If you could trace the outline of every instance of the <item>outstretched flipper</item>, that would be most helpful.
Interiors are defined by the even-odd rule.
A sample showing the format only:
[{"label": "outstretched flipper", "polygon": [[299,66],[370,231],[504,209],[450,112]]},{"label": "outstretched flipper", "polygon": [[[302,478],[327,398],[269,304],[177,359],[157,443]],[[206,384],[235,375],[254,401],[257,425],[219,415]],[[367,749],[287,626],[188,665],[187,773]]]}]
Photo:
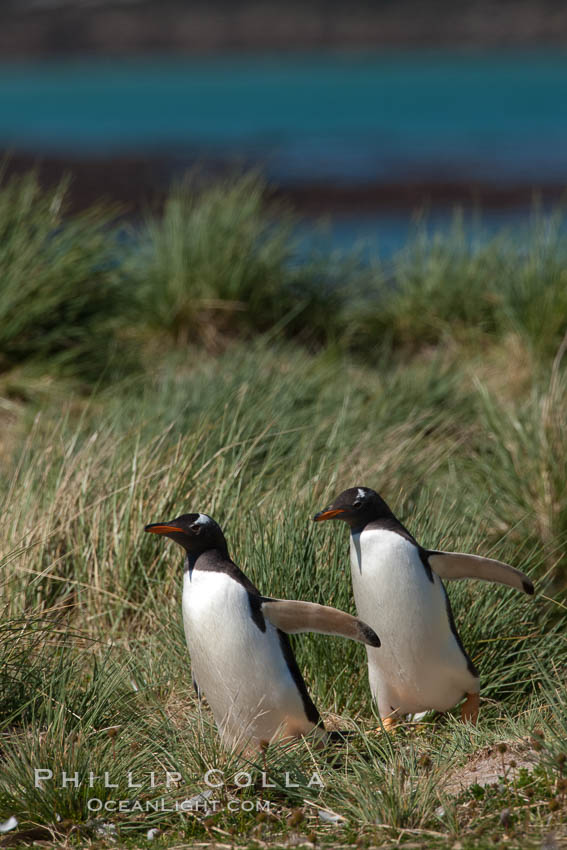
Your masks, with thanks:
[{"label": "outstretched flipper", "polygon": [[528,577],[519,570],[505,563],[492,559],[469,554],[435,551],[428,551],[427,556],[430,567],[441,579],[452,580],[470,578],[499,583],[511,586],[530,595],[534,594],[534,586]]},{"label": "outstretched flipper", "polygon": [[277,628],[286,633],[315,632],[331,635],[338,635],[375,647],[380,647],[380,640],[374,631],[367,624],[355,617],[332,607],[301,601],[297,601],[270,599],[264,599],[261,604],[261,610],[264,616]]}]

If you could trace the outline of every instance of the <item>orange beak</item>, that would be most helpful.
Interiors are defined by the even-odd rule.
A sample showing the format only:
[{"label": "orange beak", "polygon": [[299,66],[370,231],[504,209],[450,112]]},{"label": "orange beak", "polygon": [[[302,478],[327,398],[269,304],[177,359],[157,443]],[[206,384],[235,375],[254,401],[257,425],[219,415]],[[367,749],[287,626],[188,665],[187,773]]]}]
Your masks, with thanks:
[{"label": "orange beak", "polygon": [[145,531],[150,533],[161,534],[166,534],[172,532],[184,533],[182,529],[175,526],[164,524],[156,523],[145,526]]},{"label": "orange beak", "polygon": [[331,519],[346,513],[345,509],[338,508],[340,509],[327,509],[320,512],[314,516],[314,521],[318,522]]}]

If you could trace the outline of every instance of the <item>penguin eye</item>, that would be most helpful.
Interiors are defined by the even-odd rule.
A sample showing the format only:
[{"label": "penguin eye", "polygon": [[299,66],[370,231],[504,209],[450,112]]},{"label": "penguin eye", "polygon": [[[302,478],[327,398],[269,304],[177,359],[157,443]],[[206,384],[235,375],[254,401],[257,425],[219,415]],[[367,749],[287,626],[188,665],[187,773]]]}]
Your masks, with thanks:
[{"label": "penguin eye", "polygon": [[356,499],[353,503],[353,507],[356,509],[358,509],[362,504],[362,500],[360,499]]},{"label": "penguin eye", "polygon": [[202,528],[199,524],[195,524],[191,526],[191,530],[195,535],[199,535],[201,532]]}]

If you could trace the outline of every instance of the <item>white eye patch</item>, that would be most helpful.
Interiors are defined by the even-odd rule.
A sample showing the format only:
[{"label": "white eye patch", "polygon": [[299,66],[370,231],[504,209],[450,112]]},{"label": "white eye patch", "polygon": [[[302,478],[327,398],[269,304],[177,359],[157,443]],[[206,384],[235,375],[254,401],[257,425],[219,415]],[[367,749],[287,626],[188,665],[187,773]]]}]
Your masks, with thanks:
[{"label": "white eye patch", "polygon": [[365,497],[365,493],[363,489],[359,488],[357,488],[357,496],[359,499],[363,499]]}]

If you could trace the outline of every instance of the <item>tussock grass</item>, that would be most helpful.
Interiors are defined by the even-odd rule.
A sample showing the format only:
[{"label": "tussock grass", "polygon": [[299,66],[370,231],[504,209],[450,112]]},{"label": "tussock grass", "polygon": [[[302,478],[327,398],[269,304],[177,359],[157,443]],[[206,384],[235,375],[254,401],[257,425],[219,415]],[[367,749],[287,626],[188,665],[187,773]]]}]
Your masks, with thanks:
[{"label": "tussock grass", "polygon": [[538,364],[553,356],[567,327],[567,242],[561,213],[546,217],[536,211],[519,247],[516,235],[504,234],[479,242],[468,237],[457,215],[452,232],[430,236],[418,234],[392,261],[363,263],[358,256],[327,255],[298,243],[298,219],[287,209],[267,202],[268,186],[253,172],[206,187],[192,174],[172,187],[160,217],[148,215],[137,229],[126,234],[116,221],[116,212],[98,206],[80,215],[67,215],[66,183],[46,192],[32,174],[0,183],[0,370],[2,395],[8,398],[31,394],[38,374],[53,373],[56,362],[66,372],[94,382],[135,371],[144,352],[151,363],[166,348],[197,343],[218,354],[229,341],[264,334],[290,337],[315,351],[329,345],[376,365],[388,352],[414,353],[452,344],[462,348],[466,355],[513,336]]},{"label": "tussock grass", "polygon": [[132,293],[139,323],[155,333],[165,334],[179,345],[197,341],[213,351],[223,347],[226,337],[245,336],[283,326],[288,334],[298,335],[311,344],[325,342],[340,332],[340,302],[336,292],[322,287],[332,277],[328,261],[313,256],[297,262],[298,247],[295,232],[297,219],[284,209],[266,205],[266,183],[257,175],[252,173],[208,187],[199,186],[194,174],[172,188],[160,218],[148,217],[138,238],[139,248],[130,254],[124,265],[125,284]]},{"label": "tussock grass", "polygon": [[80,215],[67,216],[67,186],[65,182],[48,192],[40,188],[34,173],[0,182],[0,372],[31,361],[49,362],[50,372],[56,367],[63,371],[78,373],[81,377],[96,380],[112,358],[118,316],[121,310],[120,293],[113,278],[112,268],[116,261],[116,252],[110,228],[114,215],[112,211],[96,207]]},{"label": "tussock grass", "polygon": [[433,235],[419,234],[385,267],[378,267],[369,276],[364,298],[351,302],[346,311],[349,318],[347,326],[353,348],[364,351],[385,338],[395,347],[417,351],[425,347],[454,340],[469,347],[481,345],[491,338],[504,339],[510,332],[519,336],[529,351],[538,359],[553,356],[563,337],[567,323],[567,245],[561,213],[545,219],[534,209],[533,219],[520,243],[517,235],[503,232],[494,238],[478,242],[468,236],[458,215],[450,232]]},{"label": "tussock grass", "polygon": [[[120,258],[106,251],[117,240],[110,221],[55,218],[43,226],[51,202],[30,178],[0,191],[0,219],[19,221],[30,246],[21,261],[46,310],[29,313],[27,330],[5,331],[2,389],[0,569],[0,822],[16,815],[22,841],[32,833],[58,846],[145,846],[149,827],[162,829],[162,847],[198,842],[385,846],[407,843],[444,847],[537,844],[548,833],[565,836],[565,720],[566,618],[564,545],[566,532],[564,411],[567,405],[562,274],[564,244],[548,231],[519,250],[502,240],[473,251],[463,240],[414,247],[390,269],[358,271],[318,309],[322,282],[338,273],[323,263],[294,267],[290,231],[268,217],[259,180],[250,177],[198,193],[184,186],[171,195],[163,221],[146,221],[144,252],[123,241]],[[394,737],[375,733],[378,721],[370,701],[363,647],[316,634],[298,637],[293,644],[312,695],[330,726],[355,732],[342,747],[320,751],[310,739],[285,747],[272,746],[259,757],[221,750],[209,710],[194,694],[180,616],[181,551],[142,532],[144,524],[196,509],[210,513],[224,526],[232,555],[263,593],[307,599],[353,611],[345,527],[314,525],[310,517],[344,486],[374,486],[425,546],[481,553],[509,561],[533,576],[538,594],[531,601],[507,588],[466,581],[447,586],[463,642],[481,671],[483,703],[478,728],[463,727],[456,712],[401,727]],[[77,289],[86,294],[96,279],[109,302],[77,312],[77,347],[62,333],[25,347],[37,322],[64,314]],[[157,800],[180,802],[204,791],[206,770],[222,771],[218,811],[151,811]],[[89,377],[80,364],[104,325],[108,337],[90,363],[107,376],[91,393],[59,379],[62,371]],[[471,781],[472,766],[482,752],[502,761],[502,781],[487,790]],[[141,800],[150,811],[89,812],[89,798]],[[143,350],[136,369],[128,369],[103,347],[134,344]],[[16,253],[10,255],[6,305],[27,279]],[[54,282],[72,259],[76,277],[51,313]],[[17,401],[4,389],[33,377],[40,389]],[[53,768],[54,780],[35,787],[35,768]],[[531,769],[510,767],[510,755],[527,751]],[[345,296],[350,285],[367,286],[364,302]],[[237,772],[250,771],[251,786],[238,787]],[[449,789],[455,776],[467,777],[459,794]],[[82,782],[61,784],[62,769]],[[69,233],[85,234],[81,251]],[[167,786],[166,771],[182,777]],[[309,783],[315,771],[324,785]],[[273,785],[262,788],[262,771]]]},{"label": "tussock grass", "polygon": [[[155,825],[165,831],[169,842],[243,837],[280,842],[315,831],[321,840],[384,843],[394,838],[454,841],[470,829],[469,792],[459,799],[446,793],[442,778],[484,747],[527,738],[541,725],[545,740],[528,831],[541,835],[540,800],[557,800],[558,751],[563,719],[558,687],[565,657],[565,616],[560,593],[561,511],[549,533],[549,502],[527,499],[525,487],[542,488],[566,454],[558,429],[566,397],[560,358],[534,374],[530,395],[503,402],[484,385],[475,385],[446,357],[369,370],[330,353],[313,357],[289,345],[257,342],[211,357],[194,348],[187,358],[176,352],[143,381],[128,380],[80,405],[45,404],[28,427],[3,482],[1,695],[2,763],[0,818],[15,814],[23,824],[42,823],[62,836],[73,828],[86,841],[111,821],[125,842]],[[342,749],[322,753],[308,740],[284,749],[273,747],[252,765],[245,754],[222,752],[208,710],[194,696],[179,612],[181,554],[142,532],[143,524],[195,508],[211,513],[224,525],[233,557],[265,593],[319,601],[353,611],[345,529],[314,526],[310,517],[333,493],[353,482],[377,487],[424,544],[485,553],[514,562],[535,578],[540,595],[532,602],[505,588],[464,581],[448,587],[463,640],[481,670],[483,702],[480,727],[473,733],[449,717],[381,737],[370,731],[379,724],[370,702],[362,647],[319,635],[295,640],[297,656],[316,702],[333,725],[358,731]],[[87,799],[131,799],[127,771],[136,773],[135,799],[185,799],[206,789],[202,776],[208,769],[220,769],[227,780],[218,793],[220,813],[88,813]],[[500,812],[505,807],[524,812],[524,793],[508,782],[499,793],[486,792],[482,817],[472,825],[501,835]],[[33,767],[46,765],[79,773],[83,786],[33,785]],[[227,804],[270,800],[271,817],[227,808]],[[84,785],[93,764],[96,776],[115,775],[118,789]],[[233,779],[239,769],[253,773],[253,786],[240,789]],[[181,774],[182,782],[164,791],[165,770]],[[530,439],[529,486],[524,465],[506,459],[525,456]],[[344,819],[327,824],[316,814],[321,808]],[[267,771],[275,788],[261,789],[261,771]],[[314,771],[319,771],[325,788],[307,784]],[[150,787],[150,770],[160,775],[160,790]],[[298,787],[285,788],[286,770]],[[552,819],[559,829],[562,803]]]}]

